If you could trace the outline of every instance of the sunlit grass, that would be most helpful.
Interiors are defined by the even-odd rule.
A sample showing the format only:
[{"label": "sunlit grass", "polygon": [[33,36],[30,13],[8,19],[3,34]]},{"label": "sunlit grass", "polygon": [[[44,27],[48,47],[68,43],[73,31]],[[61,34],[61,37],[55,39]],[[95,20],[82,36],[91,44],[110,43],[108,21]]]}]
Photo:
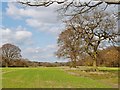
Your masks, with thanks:
[{"label": "sunlit grass", "polygon": [[[73,70],[73,71],[71,70],[70,72],[75,72],[80,73],[80,76],[74,75],[63,69],[59,68],[51,68],[42,67],[38,68],[3,68],[2,71],[4,72],[3,75],[2,82],[3,80],[3,87],[6,88],[111,88],[110,84],[106,84],[102,82],[99,82],[99,80],[100,80],[98,76],[95,76],[93,79],[93,76],[84,76],[85,74],[77,70]],[[116,83],[116,79],[118,78],[113,78],[110,80],[108,80],[108,83],[112,80]],[[105,78],[103,79],[107,81],[107,78]]]}]

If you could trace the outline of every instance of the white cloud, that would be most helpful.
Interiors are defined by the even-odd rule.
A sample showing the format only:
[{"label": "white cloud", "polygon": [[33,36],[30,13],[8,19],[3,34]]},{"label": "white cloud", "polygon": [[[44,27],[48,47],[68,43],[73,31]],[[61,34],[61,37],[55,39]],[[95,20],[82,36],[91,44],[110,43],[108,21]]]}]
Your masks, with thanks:
[{"label": "white cloud", "polygon": [[48,50],[52,50],[50,49],[54,50],[57,49],[57,45],[55,44],[51,44],[53,45],[47,45],[46,49]]},{"label": "white cloud", "polygon": [[15,34],[16,39],[21,40],[26,39],[24,38],[28,38],[32,36],[32,33],[28,31],[17,31]]},{"label": "white cloud", "polygon": [[43,47],[28,47],[25,49],[24,50],[23,55],[24,57],[28,57],[32,60],[43,61],[41,62],[48,61],[53,61],[53,62],[57,60],[54,54],[56,50],[57,46],[58,45],[53,44],[52,45],[48,45]]},{"label": "white cloud", "polygon": [[15,3],[8,3],[8,8],[6,8],[6,11],[8,15],[13,16],[13,18],[17,18],[18,17],[22,19],[23,17],[27,17],[35,19],[38,19],[42,22],[50,23],[54,23],[57,22],[56,19],[57,14],[55,12],[55,7],[57,6],[53,5],[48,8],[46,7],[47,8],[43,7],[38,7],[40,8],[34,7],[26,7],[24,8],[18,7],[18,2],[17,4]]},{"label": "white cloud", "polygon": [[27,19],[26,22],[28,25],[35,28],[39,31],[46,32],[47,33],[51,33],[57,35],[62,31],[62,29],[63,25],[59,23],[53,24],[55,23],[48,23],[40,22],[40,20],[34,19]]},{"label": "white cloud", "polygon": [[28,49],[27,47],[25,51],[28,53],[34,54],[37,53],[43,53],[47,50],[39,47],[34,48],[30,47],[28,47]]},{"label": "white cloud", "polygon": [[34,28],[36,29],[34,30],[39,30],[41,33],[41,31],[47,33],[57,34],[60,33],[61,29],[60,31],[61,26],[62,28],[63,26],[60,21],[58,21],[57,17],[57,13],[55,12],[56,4],[54,4],[49,7],[38,7],[40,8],[34,7],[29,7],[23,8],[17,7],[19,6],[15,3],[8,3],[8,8],[6,9],[7,15],[11,16],[16,19],[16,18],[25,20],[26,24]]},{"label": "white cloud", "polygon": [[11,34],[11,30],[7,28],[6,29],[0,28],[1,33],[3,37],[6,37]]},{"label": "white cloud", "polygon": [[21,26],[21,30],[17,30],[19,29],[17,28],[14,30],[7,28],[3,27],[5,28],[0,28],[1,35],[0,39],[3,44],[6,43],[13,43],[18,44],[23,43],[21,44],[29,43],[30,38],[31,40],[32,34],[32,33],[24,29],[23,27],[23,30]]},{"label": "white cloud", "polygon": [[[32,26],[33,27],[40,27],[44,25],[44,24],[35,19],[27,19],[26,21],[28,25]],[[34,23],[34,24],[33,25],[33,23]]]},{"label": "white cloud", "polygon": [[10,29],[6,28],[0,28],[1,35],[0,39],[2,43],[8,42],[8,41],[12,39],[12,31]]},{"label": "white cloud", "polygon": [[[17,17],[21,18],[24,17],[28,17],[36,19],[39,19],[43,22],[51,22],[49,23],[58,22],[54,19],[56,19],[55,9],[52,9],[56,7],[53,5],[48,8],[46,7],[47,8],[43,7],[38,7],[40,8],[32,7],[26,7],[24,8],[18,7],[18,2],[17,4],[15,3],[8,3],[8,8],[6,10],[8,15],[15,17],[13,18]],[[49,14],[49,18],[48,16]]]},{"label": "white cloud", "polygon": [[56,49],[57,47],[57,45],[53,45],[55,44],[51,45],[48,45],[44,47],[34,47],[36,48],[32,47],[29,47],[25,49],[25,53],[35,54],[39,54],[48,53],[52,51],[53,53]]}]

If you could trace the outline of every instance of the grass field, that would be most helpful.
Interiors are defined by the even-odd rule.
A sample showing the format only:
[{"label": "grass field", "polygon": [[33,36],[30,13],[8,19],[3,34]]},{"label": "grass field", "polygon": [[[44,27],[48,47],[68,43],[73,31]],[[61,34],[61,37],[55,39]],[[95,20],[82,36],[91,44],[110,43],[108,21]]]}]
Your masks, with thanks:
[{"label": "grass field", "polygon": [[67,67],[56,67],[58,68],[52,67],[40,67],[38,68],[2,68],[2,87],[5,88],[117,88],[118,86],[118,69],[116,68],[101,68],[99,69],[103,70],[102,72],[99,73],[89,72],[80,71],[80,69],[71,69]]}]

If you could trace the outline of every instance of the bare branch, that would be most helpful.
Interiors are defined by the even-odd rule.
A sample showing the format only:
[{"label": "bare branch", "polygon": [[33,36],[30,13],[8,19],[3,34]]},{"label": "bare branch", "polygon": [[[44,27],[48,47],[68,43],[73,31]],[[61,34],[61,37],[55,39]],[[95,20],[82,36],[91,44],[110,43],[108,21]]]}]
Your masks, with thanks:
[{"label": "bare branch", "polygon": [[36,6],[36,7],[40,6],[44,6],[47,7],[53,4],[54,3],[61,4],[66,2],[68,0],[62,0],[64,1],[60,0],[59,1],[55,0],[51,0],[42,2],[44,1],[36,1],[32,2],[26,1],[26,2],[21,0],[17,2],[20,3],[24,5],[32,6]]},{"label": "bare branch", "polygon": [[104,2],[108,4],[120,4],[120,0],[92,0],[95,1],[100,1]]}]

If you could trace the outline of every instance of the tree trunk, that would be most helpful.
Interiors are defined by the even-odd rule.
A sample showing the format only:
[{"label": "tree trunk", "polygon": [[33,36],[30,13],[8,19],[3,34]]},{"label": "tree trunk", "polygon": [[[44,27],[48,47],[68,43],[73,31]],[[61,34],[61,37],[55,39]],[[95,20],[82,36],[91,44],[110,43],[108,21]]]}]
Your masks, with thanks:
[{"label": "tree trunk", "polygon": [[7,64],[6,62],[5,67],[8,67],[8,63]]},{"label": "tree trunk", "polygon": [[99,71],[97,67],[97,53],[94,54],[93,63],[93,70],[95,71]]},{"label": "tree trunk", "polygon": [[76,61],[77,60],[73,61],[73,66],[72,64],[73,68],[76,68]]},{"label": "tree trunk", "polygon": [[96,60],[97,59],[93,59],[93,67],[96,72],[97,67]]},{"label": "tree trunk", "polygon": [[73,68],[71,67],[76,68],[76,61],[71,61],[70,66],[70,68]]}]

